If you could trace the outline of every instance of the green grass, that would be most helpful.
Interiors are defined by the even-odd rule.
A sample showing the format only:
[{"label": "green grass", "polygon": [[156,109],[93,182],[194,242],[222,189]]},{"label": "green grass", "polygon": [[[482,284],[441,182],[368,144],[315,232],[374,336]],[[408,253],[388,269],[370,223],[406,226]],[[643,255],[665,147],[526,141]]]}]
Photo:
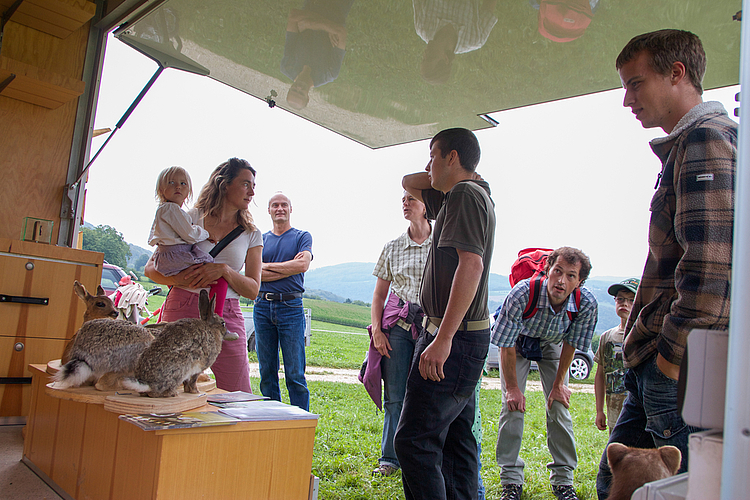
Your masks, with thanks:
[{"label": "green grass", "polygon": [[303,299],[304,307],[312,309],[312,319],[334,324],[361,328],[365,328],[371,323],[370,316],[370,308],[364,306],[312,299]]},{"label": "green grass", "polygon": [[[311,394],[311,411],[319,415],[313,458],[313,473],[320,478],[319,498],[329,500],[404,499],[400,472],[388,478],[371,476],[380,454],[383,419],[361,385],[328,382],[308,381]],[[305,299],[305,306],[312,309],[312,341],[306,352],[308,366],[359,369],[370,342],[364,328],[369,322],[369,307]],[[595,500],[595,480],[600,456],[607,440],[607,433],[598,431],[594,425],[595,407],[593,394],[574,393],[571,398],[571,409],[579,463],[575,473],[574,484],[581,499]],[[549,485],[549,473],[545,465],[551,461],[546,445],[544,400],[542,392],[528,392],[527,397],[527,410],[521,456],[527,464],[523,500],[554,500]],[[498,420],[502,402],[500,390],[482,390],[480,397],[483,429],[482,474],[488,498],[498,498],[501,492],[500,469],[495,462],[494,455],[498,430]],[[153,311],[163,303],[164,295],[150,297],[148,308]],[[286,388],[281,383],[282,401],[289,402]],[[499,377],[498,370],[490,370],[487,377]],[[531,372],[528,380],[538,380],[538,372]],[[251,385],[257,390],[260,379],[254,378]],[[254,353],[249,353],[250,362],[258,361]],[[143,283],[146,290],[154,285]],[[586,381],[593,384],[593,375]]]},{"label": "green grass", "polygon": [[308,365],[337,368],[360,369],[369,345],[369,336],[346,333],[333,333],[329,331],[318,331],[322,330],[352,331],[356,333],[366,333],[365,329],[342,326],[313,320],[311,344],[306,350],[306,360]]},{"label": "green grass", "polygon": [[[311,394],[311,411],[319,415],[313,458],[313,473],[320,478],[319,498],[330,500],[404,499],[400,472],[388,478],[373,477],[371,473],[376,466],[380,454],[383,414],[378,412],[361,385],[326,382],[308,381]],[[579,463],[575,473],[574,483],[580,499],[596,499],[595,480],[600,456],[607,440],[607,433],[598,431],[594,424],[595,413],[594,396],[590,394],[574,394],[571,398],[571,411],[576,439]],[[545,465],[551,461],[546,445],[545,415],[542,392],[528,392],[527,410],[521,456],[526,463],[524,500],[554,500],[549,485],[549,473]],[[497,390],[483,390],[480,395],[483,429],[482,475],[488,498],[498,498],[501,491],[500,470],[494,459],[502,394]],[[282,400],[288,403],[288,396],[282,383]],[[258,387],[259,379],[252,379],[253,386]]]}]

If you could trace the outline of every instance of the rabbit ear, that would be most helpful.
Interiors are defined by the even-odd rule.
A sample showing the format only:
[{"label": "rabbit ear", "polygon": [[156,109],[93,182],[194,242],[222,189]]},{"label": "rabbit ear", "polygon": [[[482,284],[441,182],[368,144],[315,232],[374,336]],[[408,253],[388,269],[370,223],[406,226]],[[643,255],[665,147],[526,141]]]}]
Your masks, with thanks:
[{"label": "rabbit ear", "polygon": [[204,320],[208,318],[209,314],[210,302],[208,296],[208,292],[205,290],[201,290],[199,297],[199,310],[200,318]]},{"label": "rabbit ear", "polygon": [[74,280],[74,290],[77,296],[82,300],[86,301],[86,300],[88,293],[86,289],[83,284],[82,284],[76,280],[75,282]]}]

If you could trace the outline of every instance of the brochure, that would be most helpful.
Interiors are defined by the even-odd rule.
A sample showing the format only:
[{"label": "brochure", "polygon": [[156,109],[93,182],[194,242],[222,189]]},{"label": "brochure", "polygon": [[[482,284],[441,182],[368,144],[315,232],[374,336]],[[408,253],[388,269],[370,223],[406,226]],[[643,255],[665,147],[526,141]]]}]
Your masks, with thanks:
[{"label": "brochure", "polygon": [[252,401],[267,400],[270,398],[263,396],[240,391],[231,392],[216,394],[207,394],[207,403],[224,403],[243,402]]},{"label": "brochure", "polygon": [[242,407],[221,408],[219,412],[234,418],[245,421],[291,420],[304,419],[317,419],[318,415],[303,410],[296,406],[289,405],[273,400],[266,401],[257,401]]},{"label": "brochure", "polygon": [[239,420],[223,415],[218,412],[178,412],[161,414],[157,413],[145,414],[128,414],[120,415],[119,418],[127,422],[132,423],[145,430],[155,430],[177,428],[187,428],[207,426],[224,425],[236,424]]}]

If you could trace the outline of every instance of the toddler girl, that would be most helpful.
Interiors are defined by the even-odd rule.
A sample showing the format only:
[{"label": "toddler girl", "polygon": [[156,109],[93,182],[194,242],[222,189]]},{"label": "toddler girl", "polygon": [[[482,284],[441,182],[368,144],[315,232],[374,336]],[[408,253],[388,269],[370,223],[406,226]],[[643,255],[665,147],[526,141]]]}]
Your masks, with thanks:
[{"label": "toddler girl", "polygon": [[[149,245],[156,246],[153,256],[153,261],[156,271],[165,276],[172,276],[195,264],[214,262],[212,256],[197,247],[196,243],[208,239],[209,235],[207,231],[198,225],[193,225],[190,216],[182,210],[184,202],[192,198],[192,185],[188,173],[182,167],[174,166],[162,171],[158,176],[155,194],[160,203],[149,235]],[[228,284],[224,278],[220,278],[216,284],[210,286],[210,296],[216,295],[215,312],[222,317]]]}]

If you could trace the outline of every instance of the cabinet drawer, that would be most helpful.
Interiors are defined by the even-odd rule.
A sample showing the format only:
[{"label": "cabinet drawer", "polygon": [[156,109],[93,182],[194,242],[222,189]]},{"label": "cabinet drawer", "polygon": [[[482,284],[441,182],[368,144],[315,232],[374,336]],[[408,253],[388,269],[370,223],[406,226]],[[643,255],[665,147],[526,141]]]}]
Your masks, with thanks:
[{"label": "cabinet drawer", "polygon": [[[32,338],[20,339],[13,337],[0,337],[0,376],[7,382],[24,382],[20,379],[32,377],[28,367],[29,364],[41,364],[45,365],[51,360],[60,358],[64,349],[66,341],[57,339],[38,339]],[[28,415],[31,390],[30,383],[0,383],[0,416],[15,416]],[[17,343],[22,345],[19,351],[14,348]]]},{"label": "cabinet drawer", "polygon": [[4,253],[0,255],[0,294],[17,297],[48,298],[48,305],[0,302],[0,315],[3,319],[0,323],[0,336],[66,339],[72,337],[83,322],[84,304],[74,293],[73,284],[76,279],[89,289],[95,289],[99,282],[101,270],[101,266],[37,257]]}]

